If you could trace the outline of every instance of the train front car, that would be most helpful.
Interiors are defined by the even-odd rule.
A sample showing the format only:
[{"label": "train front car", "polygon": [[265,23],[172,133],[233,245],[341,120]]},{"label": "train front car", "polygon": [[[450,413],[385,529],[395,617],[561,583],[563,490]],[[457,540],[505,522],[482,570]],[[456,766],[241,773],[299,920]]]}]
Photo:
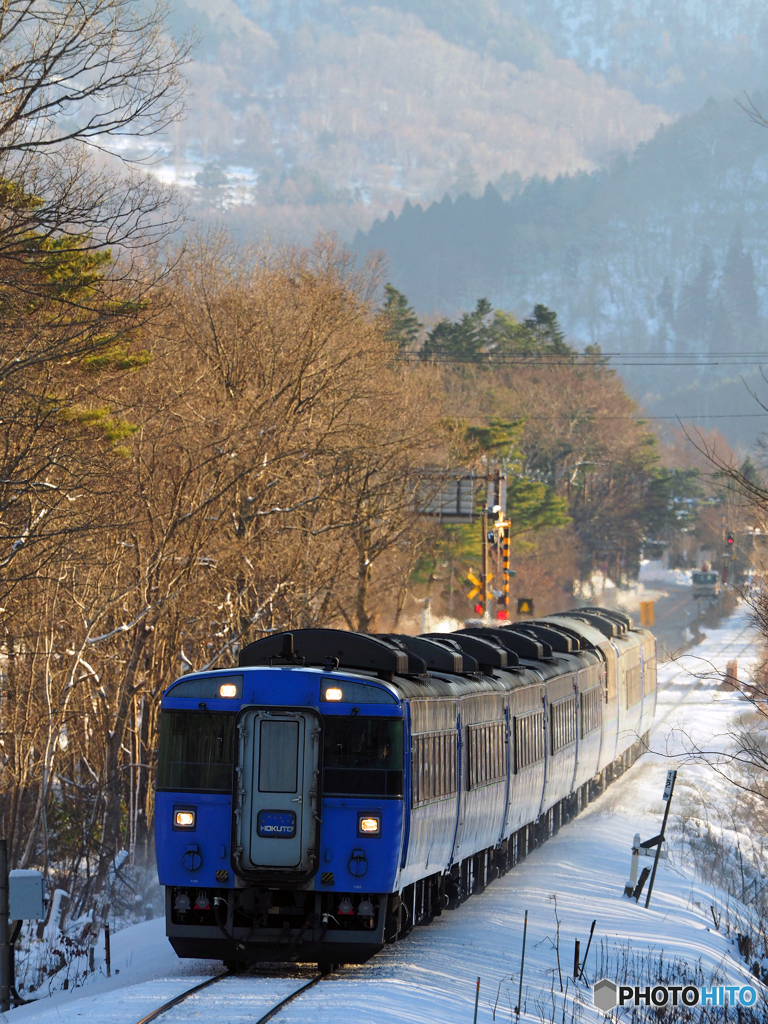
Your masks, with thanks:
[{"label": "train front car", "polygon": [[307,630],[259,640],[242,651],[239,670],[187,675],[170,687],[163,696],[155,826],[159,878],[166,891],[167,936],[179,956],[220,959],[232,966],[261,961],[364,962],[383,946],[403,836],[403,795],[408,785],[403,702],[390,680],[408,669],[408,655],[385,641],[339,631],[329,648],[329,630]]}]

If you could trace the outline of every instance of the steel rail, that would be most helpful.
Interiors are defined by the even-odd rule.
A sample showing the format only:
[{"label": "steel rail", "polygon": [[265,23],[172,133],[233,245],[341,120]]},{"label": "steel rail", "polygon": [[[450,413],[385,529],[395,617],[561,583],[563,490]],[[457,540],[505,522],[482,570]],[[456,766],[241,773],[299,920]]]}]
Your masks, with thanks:
[{"label": "steel rail", "polygon": [[[236,976],[229,970],[224,972],[192,987],[153,1010],[135,1024],[148,1024],[178,1005],[189,997],[221,981],[226,978]],[[264,1024],[268,1021],[285,1006],[322,980],[326,976],[321,974],[316,976],[280,1001],[254,1022],[254,1024]]]},{"label": "steel rail", "polygon": [[[652,725],[651,730],[654,734],[662,724],[663,725],[673,712],[679,709],[690,696],[696,691],[712,680],[712,676],[702,676],[689,685],[681,695],[679,700],[672,704],[661,718],[656,718]],[[746,631],[753,627],[745,627],[740,633],[715,653],[715,657],[722,655],[727,649],[737,643]],[[681,669],[661,688],[659,688],[658,693],[665,693],[672,688],[675,681],[687,670]],[[741,655],[745,649],[752,645],[754,641],[749,640],[744,642],[737,652],[737,657]]]},{"label": "steel rail", "polygon": [[205,981],[194,986],[160,1006],[141,1019],[137,1024],[148,1024],[186,999],[190,996],[222,980],[227,977],[231,976],[231,972],[225,970],[224,972]]}]

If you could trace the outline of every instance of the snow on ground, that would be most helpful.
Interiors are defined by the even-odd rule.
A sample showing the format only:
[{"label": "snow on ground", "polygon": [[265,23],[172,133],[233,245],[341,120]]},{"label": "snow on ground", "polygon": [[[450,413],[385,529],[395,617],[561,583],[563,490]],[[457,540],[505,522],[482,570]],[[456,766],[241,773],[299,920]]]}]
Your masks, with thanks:
[{"label": "snow on ground", "polygon": [[[530,1024],[562,1019],[564,997],[568,1018],[591,1023],[605,1018],[592,1007],[591,990],[583,982],[574,995],[572,975],[574,939],[580,939],[583,956],[593,918],[597,922],[585,974],[590,983],[613,970],[606,960],[627,939],[638,954],[680,958],[693,967],[700,961],[707,985],[718,971],[724,984],[756,984],[764,1008],[766,990],[751,978],[734,945],[734,902],[696,877],[686,852],[673,846],[669,861],[661,861],[649,910],[623,897],[634,833],[646,839],[658,832],[664,807],[661,797],[668,768],[679,768],[670,822],[701,812],[701,797],[725,810],[735,794],[707,765],[690,760],[691,743],[698,741],[713,751],[728,747],[728,729],[744,712],[745,704],[734,692],[718,689],[726,663],[736,655],[743,675],[755,653],[743,613],[732,616],[680,661],[661,666],[659,704],[651,751],[576,819],[503,878],[453,912],[446,912],[427,928],[417,928],[407,940],[387,948],[367,965],[343,968],[281,1011],[274,1019],[282,1024],[357,1024],[361,1021],[451,1024],[473,1020],[476,977],[481,977],[478,1023],[512,1019],[517,998],[524,913],[529,912],[521,1021]],[[218,972],[220,965],[177,961],[162,935],[163,921],[151,921],[113,936],[114,963],[121,975],[9,1012],[7,1022],[133,1024],[155,1006],[181,992],[199,978]],[[214,1020],[219,1024],[242,1024],[305,981],[294,971],[280,979],[229,978],[179,1005],[161,1019],[169,1024]],[[556,914],[560,921],[559,950],[565,995],[561,995],[556,952]],[[679,702],[698,678],[698,686]]]},{"label": "snow on ground", "polygon": [[645,585],[652,583],[670,586],[691,586],[691,572],[687,570],[665,568],[660,560],[642,560],[638,577],[639,582]]}]

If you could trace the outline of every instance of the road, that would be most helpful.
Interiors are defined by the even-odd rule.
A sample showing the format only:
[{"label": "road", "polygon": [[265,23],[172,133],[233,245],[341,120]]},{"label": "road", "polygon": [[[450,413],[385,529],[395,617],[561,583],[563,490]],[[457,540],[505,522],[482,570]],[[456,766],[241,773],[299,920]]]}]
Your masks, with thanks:
[{"label": "road", "polygon": [[716,627],[723,616],[733,611],[732,607],[704,604],[693,600],[690,586],[664,585],[666,596],[658,599],[655,603],[655,620],[653,631],[657,638],[659,659],[665,661],[686,650],[694,643],[702,641],[706,632]]}]

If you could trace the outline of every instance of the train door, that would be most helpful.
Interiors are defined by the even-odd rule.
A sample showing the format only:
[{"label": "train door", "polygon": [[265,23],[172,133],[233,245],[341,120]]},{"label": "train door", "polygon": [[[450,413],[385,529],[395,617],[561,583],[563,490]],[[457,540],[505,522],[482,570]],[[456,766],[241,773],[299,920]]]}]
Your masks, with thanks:
[{"label": "train door", "polygon": [[316,872],[318,862],[319,782],[320,778],[321,722],[318,713],[308,708],[285,710],[274,708],[245,707],[238,718],[238,752],[236,770],[237,789],[235,795],[235,867],[245,876],[257,875],[267,878],[307,878]]}]

